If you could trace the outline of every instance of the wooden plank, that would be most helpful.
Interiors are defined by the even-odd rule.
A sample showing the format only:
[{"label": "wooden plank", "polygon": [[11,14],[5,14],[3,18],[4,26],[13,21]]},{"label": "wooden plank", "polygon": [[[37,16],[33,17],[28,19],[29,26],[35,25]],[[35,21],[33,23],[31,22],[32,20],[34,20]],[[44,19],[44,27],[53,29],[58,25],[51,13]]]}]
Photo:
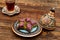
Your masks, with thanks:
[{"label": "wooden plank", "polygon": [[[54,7],[57,6],[55,7],[60,8],[60,1],[58,0],[16,0],[16,3],[24,3],[25,5],[29,5],[29,4],[33,6],[50,6]],[[0,0],[0,2],[1,4],[5,4],[5,0]],[[56,4],[57,4],[57,5],[56,6]],[[2,5],[0,5],[0,6],[1,6]]]},{"label": "wooden plank", "polygon": [[[55,17],[56,17],[56,29],[54,31],[47,31],[47,30],[43,30],[42,33],[40,35],[38,35],[39,36],[33,37],[33,38],[23,38],[23,37],[18,36],[12,32],[12,30],[11,27],[13,27],[14,22],[17,20],[21,18],[26,18],[29,17],[29,18],[35,19],[35,20],[39,21],[40,18],[43,14],[48,13],[53,4],[54,5],[54,3],[51,2],[55,2],[56,0],[52,0],[52,1],[51,0],[43,1],[43,0],[40,0],[43,3],[40,3],[39,4],[36,2],[36,0],[35,0],[35,2],[33,0],[30,0],[30,2],[28,0],[25,1],[26,0],[18,1],[19,3],[17,4],[21,8],[21,12],[18,15],[12,16],[12,17],[5,15],[0,11],[0,40],[60,40],[60,9],[59,9],[58,8],[56,9]],[[3,7],[5,6],[5,4],[4,5],[2,5],[3,3],[1,3],[0,7],[2,6]],[[49,4],[49,7],[48,4],[46,2],[48,1]],[[58,4],[58,7],[60,7]],[[29,3],[31,3],[30,5]],[[41,6],[43,4],[43,6]],[[59,0],[58,0],[59,1]],[[2,2],[2,1],[1,2]],[[27,1],[27,2],[26,1]],[[21,3],[20,2],[21,2]],[[45,2],[45,3],[44,3]],[[34,4],[33,3],[34,3]],[[40,5],[41,4],[41,5]],[[1,9],[0,9],[1,10]]]}]

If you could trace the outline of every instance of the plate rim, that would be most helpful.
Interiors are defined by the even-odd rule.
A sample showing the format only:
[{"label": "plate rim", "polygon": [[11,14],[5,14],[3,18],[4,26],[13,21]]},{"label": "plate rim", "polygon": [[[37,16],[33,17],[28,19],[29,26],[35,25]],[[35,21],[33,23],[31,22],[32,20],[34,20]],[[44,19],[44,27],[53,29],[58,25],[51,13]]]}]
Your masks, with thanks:
[{"label": "plate rim", "polygon": [[29,36],[25,36],[18,33],[14,30],[14,25],[16,21],[15,21],[12,28],[12,31],[19,36],[24,37],[33,37],[38,35],[42,32],[42,28],[39,24],[39,22],[37,22],[37,23],[40,28],[40,32],[39,32],[36,34]]}]

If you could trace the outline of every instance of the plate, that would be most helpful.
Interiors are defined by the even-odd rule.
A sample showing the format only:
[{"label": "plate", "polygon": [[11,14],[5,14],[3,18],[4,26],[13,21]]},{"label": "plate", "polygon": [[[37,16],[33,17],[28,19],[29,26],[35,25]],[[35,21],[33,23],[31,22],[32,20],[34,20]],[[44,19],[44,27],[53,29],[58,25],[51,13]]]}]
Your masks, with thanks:
[{"label": "plate", "polygon": [[11,15],[18,14],[20,11],[20,9],[16,4],[15,7],[13,11],[8,11],[6,7],[7,6],[3,7],[2,12],[2,13],[6,14],[10,16]]},{"label": "plate", "polygon": [[[14,24],[14,26],[12,28],[13,32],[18,35],[24,37],[32,37],[36,36],[40,34],[42,30],[42,28],[39,24],[37,21],[38,27],[33,28],[31,31],[31,33],[29,33],[25,30],[19,30],[21,31],[17,30],[18,22],[17,20]],[[26,33],[25,34],[25,32],[26,32]]]}]

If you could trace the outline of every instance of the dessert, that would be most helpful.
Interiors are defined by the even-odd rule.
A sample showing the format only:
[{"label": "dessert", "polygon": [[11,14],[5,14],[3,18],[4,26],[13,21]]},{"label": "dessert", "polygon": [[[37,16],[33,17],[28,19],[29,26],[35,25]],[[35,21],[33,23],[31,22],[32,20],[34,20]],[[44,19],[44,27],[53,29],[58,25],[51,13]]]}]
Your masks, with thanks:
[{"label": "dessert", "polygon": [[[29,18],[22,18],[24,19],[21,19],[18,21],[18,25],[17,30],[22,30],[26,31],[30,33],[31,31],[32,29],[33,31],[33,27],[35,31],[36,30],[38,26],[37,22],[36,21]],[[36,27],[36,28],[35,29],[35,27]]]}]

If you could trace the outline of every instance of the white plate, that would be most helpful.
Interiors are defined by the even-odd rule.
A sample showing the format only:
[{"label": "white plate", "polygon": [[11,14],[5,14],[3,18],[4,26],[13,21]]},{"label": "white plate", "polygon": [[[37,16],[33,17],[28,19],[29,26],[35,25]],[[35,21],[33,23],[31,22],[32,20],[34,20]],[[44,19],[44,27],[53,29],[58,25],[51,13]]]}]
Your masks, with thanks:
[{"label": "white plate", "polygon": [[14,11],[8,11],[6,7],[7,6],[3,7],[2,12],[3,13],[8,15],[12,15],[17,14],[20,12],[20,8],[16,5],[15,6]]}]

